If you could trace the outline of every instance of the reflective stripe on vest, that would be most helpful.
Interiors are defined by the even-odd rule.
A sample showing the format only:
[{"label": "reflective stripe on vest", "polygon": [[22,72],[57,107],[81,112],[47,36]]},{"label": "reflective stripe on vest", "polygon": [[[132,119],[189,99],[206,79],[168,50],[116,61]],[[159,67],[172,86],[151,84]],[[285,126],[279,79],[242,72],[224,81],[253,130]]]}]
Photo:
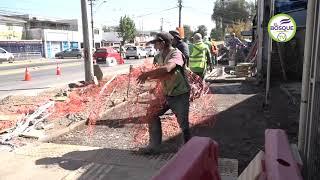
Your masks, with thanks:
[{"label": "reflective stripe on vest", "polygon": [[205,68],[206,64],[206,53],[207,45],[203,43],[197,43],[199,44],[194,44],[192,47],[192,53],[189,58],[189,66],[191,69],[194,68]]}]

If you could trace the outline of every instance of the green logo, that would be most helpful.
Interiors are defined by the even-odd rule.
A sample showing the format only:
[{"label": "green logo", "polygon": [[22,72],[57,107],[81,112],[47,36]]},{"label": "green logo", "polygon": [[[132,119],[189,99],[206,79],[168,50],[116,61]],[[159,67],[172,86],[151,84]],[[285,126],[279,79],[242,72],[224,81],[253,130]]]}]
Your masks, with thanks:
[{"label": "green logo", "polygon": [[297,28],[295,20],[290,16],[286,14],[277,14],[271,18],[268,24],[268,29],[269,35],[274,41],[279,42],[287,42],[291,40],[295,35]]}]

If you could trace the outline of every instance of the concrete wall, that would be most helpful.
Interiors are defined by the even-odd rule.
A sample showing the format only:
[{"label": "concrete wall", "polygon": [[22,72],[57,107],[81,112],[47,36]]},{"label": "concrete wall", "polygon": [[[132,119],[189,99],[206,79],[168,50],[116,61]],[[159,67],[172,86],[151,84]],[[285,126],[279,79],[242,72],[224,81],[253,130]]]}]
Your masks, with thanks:
[{"label": "concrete wall", "polygon": [[23,31],[23,26],[19,26],[13,25],[11,26],[0,24],[0,40],[20,40],[22,39]]}]

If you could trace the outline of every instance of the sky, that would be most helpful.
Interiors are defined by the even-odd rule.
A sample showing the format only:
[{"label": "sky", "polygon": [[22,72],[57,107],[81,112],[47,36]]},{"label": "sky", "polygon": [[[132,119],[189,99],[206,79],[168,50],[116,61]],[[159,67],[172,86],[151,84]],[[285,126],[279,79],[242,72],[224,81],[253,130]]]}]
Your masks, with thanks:
[{"label": "sky", "polygon": [[[178,27],[178,0],[118,0],[100,0],[96,0],[94,8],[94,21],[96,27],[101,27],[102,25],[113,26],[118,25],[120,17],[126,15],[130,17],[135,21],[136,27],[139,30],[160,30],[161,22],[161,18],[163,18],[163,29],[167,31]],[[81,19],[81,6],[80,4],[81,0],[0,0],[0,13],[4,10],[30,14],[39,16],[68,19]],[[191,26],[192,29],[196,29],[197,26],[204,25],[207,27],[209,32],[214,27],[214,23],[211,20],[211,16],[214,3],[215,0],[183,0],[182,17],[182,24]]]}]

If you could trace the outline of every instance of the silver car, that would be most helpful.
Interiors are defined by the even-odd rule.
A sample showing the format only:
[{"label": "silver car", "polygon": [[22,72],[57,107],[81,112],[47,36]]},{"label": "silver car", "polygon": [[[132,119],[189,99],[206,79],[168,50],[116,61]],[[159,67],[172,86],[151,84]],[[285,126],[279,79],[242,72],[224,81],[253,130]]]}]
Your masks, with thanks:
[{"label": "silver car", "polygon": [[7,61],[11,63],[14,61],[14,55],[11,53],[2,48],[0,48],[0,64],[3,62]]},{"label": "silver car", "polygon": [[157,53],[157,52],[155,48],[151,46],[149,46],[144,49],[147,51],[147,54],[150,58],[151,56],[154,57]]},{"label": "silver car", "polygon": [[140,59],[141,57],[145,57],[146,59],[147,55],[147,51],[141,47],[133,46],[131,46],[127,48],[125,53],[126,59],[129,59],[131,57],[135,57],[133,58]]}]

